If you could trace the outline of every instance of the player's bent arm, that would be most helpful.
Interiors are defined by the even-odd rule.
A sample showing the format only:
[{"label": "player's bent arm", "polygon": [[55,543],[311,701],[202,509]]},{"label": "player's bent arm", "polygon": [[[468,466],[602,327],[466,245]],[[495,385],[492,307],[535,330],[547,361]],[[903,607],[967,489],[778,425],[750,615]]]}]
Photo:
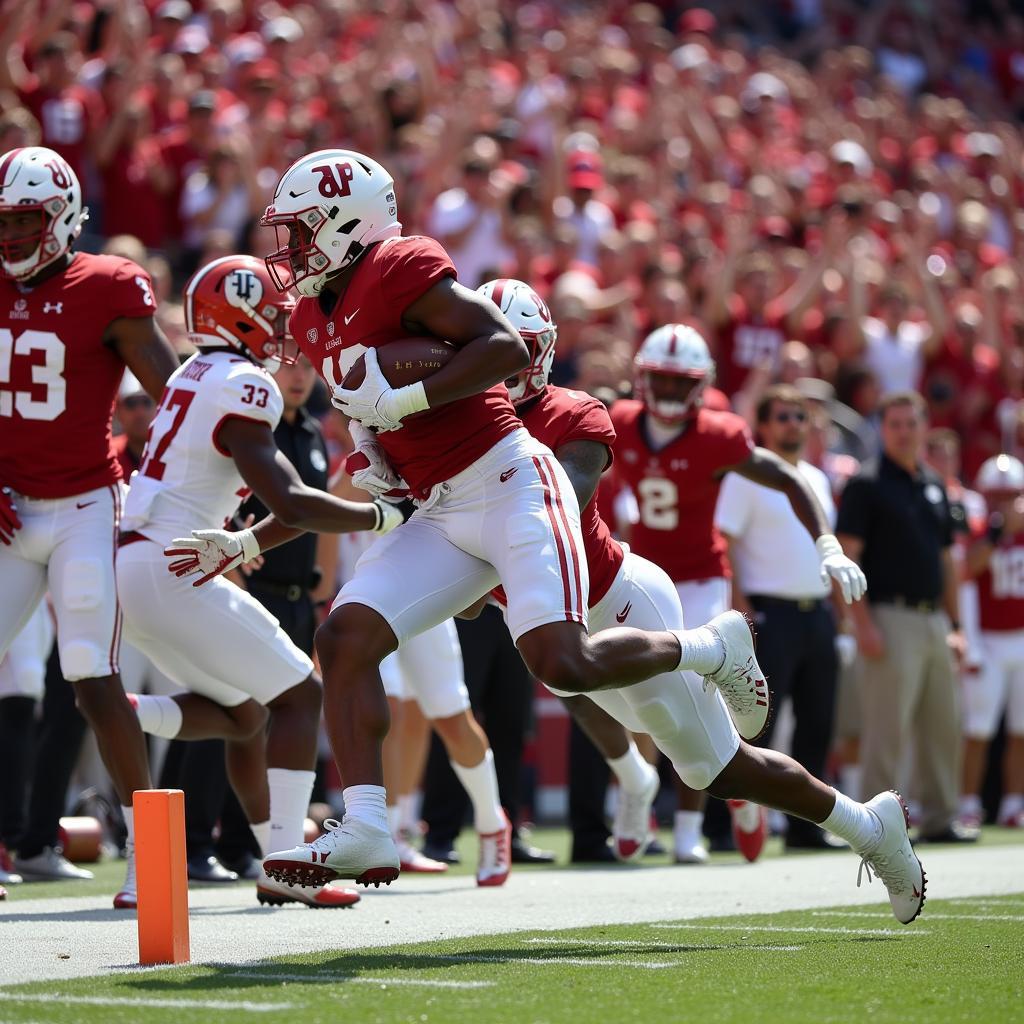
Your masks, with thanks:
[{"label": "player's bent arm", "polygon": [[443,368],[423,381],[425,397],[431,408],[482,392],[518,373],[529,365],[529,352],[523,340],[493,302],[460,285],[451,278],[446,278],[433,286],[405,310],[402,323],[413,335],[428,334],[445,340],[460,350]]},{"label": "player's bent arm", "polygon": [[167,380],[179,365],[178,357],[162,330],[151,317],[120,317],[111,322],[106,333],[106,338],[149,395],[156,401],[160,400]]},{"label": "player's bent arm", "polygon": [[810,485],[797,469],[769,450],[759,446],[754,448],[746,460],[723,470],[717,475],[722,476],[727,472],[732,471],[755,483],[783,492],[789,500],[797,517],[814,539],[831,534],[831,526]]},{"label": "player's bent arm", "polygon": [[589,504],[596,492],[602,474],[609,464],[610,454],[608,447],[600,442],[588,440],[575,440],[561,446],[555,451],[555,456],[564,469],[570,480],[581,511]]},{"label": "player's bent arm", "polygon": [[338,499],[325,492],[310,488],[303,483],[294,467],[277,447],[269,423],[232,417],[222,422],[215,441],[220,447],[229,452],[245,482],[272,513],[274,523],[267,518],[253,529],[263,551],[263,541],[282,543],[294,536],[296,531],[349,532],[378,529],[381,521],[381,511],[375,503],[356,503]]}]

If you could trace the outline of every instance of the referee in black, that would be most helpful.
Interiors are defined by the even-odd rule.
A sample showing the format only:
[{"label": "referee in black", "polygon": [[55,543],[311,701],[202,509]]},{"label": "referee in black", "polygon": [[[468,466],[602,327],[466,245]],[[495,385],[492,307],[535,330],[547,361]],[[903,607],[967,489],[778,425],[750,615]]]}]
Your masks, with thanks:
[{"label": "referee in black", "polygon": [[[259,854],[243,813],[227,781],[224,765],[224,744],[222,739],[182,743],[180,786],[186,791],[186,831],[189,877],[196,881],[234,881],[237,877],[256,878],[260,865],[253,854]],[[277,618],[283,630],[301,650],[312,656],[317,614],[311,592],[321,580],[317,563],[318,534],[308,532],[264,553],[262,565],[248,576],[243,585]],[[316,371],[303,355],[294,365],[281,365],[274,376],[283,395],[284,413],[273,435],[278,447],[296,469],[303,482],[311,487],[326,491],[328,479],[327,449],[319,422],[306,408],[316,385]],[[245,501],[238,514],[241,520],[253,515],[258,523],[269,511],[254,496]],[[221,826],[220,840],[215,845],[212,834],[219,819]]]}]

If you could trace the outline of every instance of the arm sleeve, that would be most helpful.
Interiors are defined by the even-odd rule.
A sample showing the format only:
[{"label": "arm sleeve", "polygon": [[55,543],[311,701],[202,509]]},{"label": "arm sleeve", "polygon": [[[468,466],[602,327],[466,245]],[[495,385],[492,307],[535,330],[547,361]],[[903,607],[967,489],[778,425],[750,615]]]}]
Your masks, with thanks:
[{"label": "arm sleeve", "polygon": [[154,289],[150,276],[143,268],[128,260],[120,260],[115,268],[112,277],[113,285],[108,296],[103,298],[110,321],[124,316],[138,318],[153,316],[157,307]]},{"label": "arm sleeve", "polygon": [[750,482],[741,477],[736,473],[728,473],[722,483],[714,515],[714,524],[721,532],[734,537],[742,536],[747,528],[753,501]]},{"label": "arm sleeve", "polygon": [[451,259],[439,243],[430,238],[416,236],[387,243],[388,249],[381,259],[381,292],[386,308],[393,310],[396,320],[400,321],[407,308],[437,283],[447,277],[457,278],[457,274]]},{"label": "arm sleeve", "polygon": [[221,388],[219,399],[220,425],[225,419],[235,417],[266,423],[273,430],[278,424],[283,412],[283,399],[278,386],[271,375],[250,364],[240,363],[227,378]]},{"label": "arm sleeve", "polygon": [[870,510],[870,482],[863,478],[854,476],[847,484],[841,497],[836,524],[836,533],[844,533],[865,540],[868,533]]}]

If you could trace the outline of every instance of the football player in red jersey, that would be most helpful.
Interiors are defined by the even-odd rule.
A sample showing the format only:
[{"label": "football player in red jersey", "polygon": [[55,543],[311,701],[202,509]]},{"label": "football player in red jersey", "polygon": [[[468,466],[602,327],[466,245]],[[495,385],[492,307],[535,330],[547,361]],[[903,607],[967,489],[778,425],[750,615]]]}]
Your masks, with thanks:
[{"label": "football player in red jersey", "polygon": [[[48,590],[53,597],[62,672],[74,687],[77,704],[95,732],[103,759],[117,790],[133,842],[132,792],[151,786],[143,736],[117,675],[121,617],[115,591],[114,553],[122,500],[120,468],[111,444],[111,410],[126,365],[155,399],[179,361],[153,319],[156,304],[148,274],[131,260],[71,251],[87,216],[75,172],[59,154],[42,147],[24,147],[0,156],[0,521],[0,575],[5,590],[0,605],[0,656]],[[48,848],[29,859],[57,857]]]},{"label": "football player in red jersey", "polygon": [[982,658],[979,672],[963,676],[965,738],[961,816],[963,820],[980,825],[982,814],[980,795],[988,745],[1005,710],[1007,718],[1007,740],[1003,771],[1003,795],[997,816],[999,825],[1024,828],[1024,466],[1019,459],[1004,454],[988,459],[979,470],[976,487],[988,501],[990,517],[967,551],[967,575],[976,577],[978,585]]},{"label": "football player in red jersey", "polygon": [[[284,245],[267,259],[269,268],[302,295],[291,318],[291,334],[334,390],[333,402],[352,418],[375,430],[380,475],[403,479],[420,503],[415,515],[364,556],[316,637],[324,673],[326,722],[345,787],[346,819],[314,843],[272,854],[263,861],[269,876],[304,883],[348,876],[366,883],[397,878],[398,855],[388,830],[379,750],[389,719],[377,665],[406,638],[458,612],[500,583],[507,594],[509,627],[527,664],[538,678],[567,693],[619,688],[683,667],[698,671],[725,691],[764,689],[748,626],[737,613],[728,613],[709,628],[650,632],[623,627],[589,636],[587,629],[588,588],[578,505],[566,473],[551,453],[521,426],[502,383],[529,364],[528,348],[495,304],[459,285],[447,253],[431,238],[401,236],[393,179],[381,165],[357,152],[326,149],[298,160],[282,177],[262,222],[284,232]],[[392,389],[381,374],[374,349],[393,340],[426,335],[442,338],[459,350],[445,367],[423,381]],[[905,892],[912,886],[903,851],[907,833],[886,825],[882,856],[892,885]],[[829,790],[819,795],[810,816],[855,818],[875,837],[879,819]],[[221,552],[271,545],[291,534],[270,519],[243,535],[225,535]],[[363,383],[354,391],[337,387],[361,354],[366,368]],[[829,567],[862,580],[853,562],[832,560]],[[917,914],[917,906],[896,910],[902,920]]]},{"label": "football player in red jersey", "polygon": [[[543,303],[524,282],[500,279],[478,289],[495,300],[531,347],[531,366],[506,385],[527,430],[550,447],[569,475],[583,512],[584,543],[591,577],[590,628],[596,632],[626,622],[644,629],[681,628],[684,619],[680,598],[670,577],[653,562],[615,542],[598,512],[595,495],[600,476],[610,463],[616,438],[612,420],[602,403],[585,394],[547,384],[556,332]],[[638,732],[647,732],[671,761],[679,777],[695,788],[773,806],[813,806],[816,794],[832,791],[793,760],[772,750],[757,749],[739,740],[721,696],[706,689],[696,673],[668,673],[622,690],[604,689],[573,699],[573,713],[584,710],[584,728],[598,735],[612,754],[626,742],[609,717]],[[646,823],[642,799],[627,799],[623,822],[616,821],[616,842],[622,830],[638,856],[645,845]],[[735,717],[741,733],[750,720],[739,710]],[[605,713],[585,712],[591,701]],[[892,807],[897,804],[891,797],[882,798]]]}]

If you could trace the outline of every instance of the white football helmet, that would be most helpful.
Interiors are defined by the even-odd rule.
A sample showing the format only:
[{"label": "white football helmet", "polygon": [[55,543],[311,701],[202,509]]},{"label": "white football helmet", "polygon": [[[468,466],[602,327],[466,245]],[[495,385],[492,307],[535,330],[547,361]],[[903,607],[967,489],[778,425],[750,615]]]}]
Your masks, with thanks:
[{"label": "white football helmet", "polygon": [[995,492],[999,491],[1012,492],[1024,491],[1024,463],[1015,457],[1005,454],[1001,454],[987,459],[980,468],[975,483],[977,490],[984,492]]},{"label": "white football helmet", "polygon": [[[693,327],[679,324],[668,324],[657,329],[646,337],[634,359],[637,396],[658,419],[668,422],[682,422],[696,413],[702,403],[704,390],[713,384],[715,376],[715,365],[710,355],[706,341]],[[698,383],[683,402],[673,402],[656,399],[650,386],[648,376],[652,372],[695,379]]]},{"label": "white football helmet", "polygon": [[493,301],[516,329],[530,350],[530,366],[519,373],[516,385],[508,389],[511,400],[516,406],[541,393],[547,385],[554,358],[557,338],[557,327],[546,304],[528,284],[515,279],[496,279],[479,286],[477,292]]},{"label": "white football helmet", "polygon": [[[0,213],[39,213],[39,229],[17,238],[0,240],[0,276],[21,281],[31,279],[42,269],[65,255],[81,232],[83,225],[88,218],[88,211],[83,208],[81,187],[73,170],[59,154],[45,147],[34,146],[14,149],[0,157]],[[23,250],[31,243],[35,243],[30,253],[24,254]]]},{"label": "white football helmet", "polygon": [[332,149],[314,152],[293,163],[280,179],[273,200],[260,222],[277,230],[279,248],[265,259],[269,271],[281,289],[293,287],[303,296],[312,297],[320,293],[327,278],[352,264],[371,244],[401,234],[393,178],[379,163],[355,151]]}]

